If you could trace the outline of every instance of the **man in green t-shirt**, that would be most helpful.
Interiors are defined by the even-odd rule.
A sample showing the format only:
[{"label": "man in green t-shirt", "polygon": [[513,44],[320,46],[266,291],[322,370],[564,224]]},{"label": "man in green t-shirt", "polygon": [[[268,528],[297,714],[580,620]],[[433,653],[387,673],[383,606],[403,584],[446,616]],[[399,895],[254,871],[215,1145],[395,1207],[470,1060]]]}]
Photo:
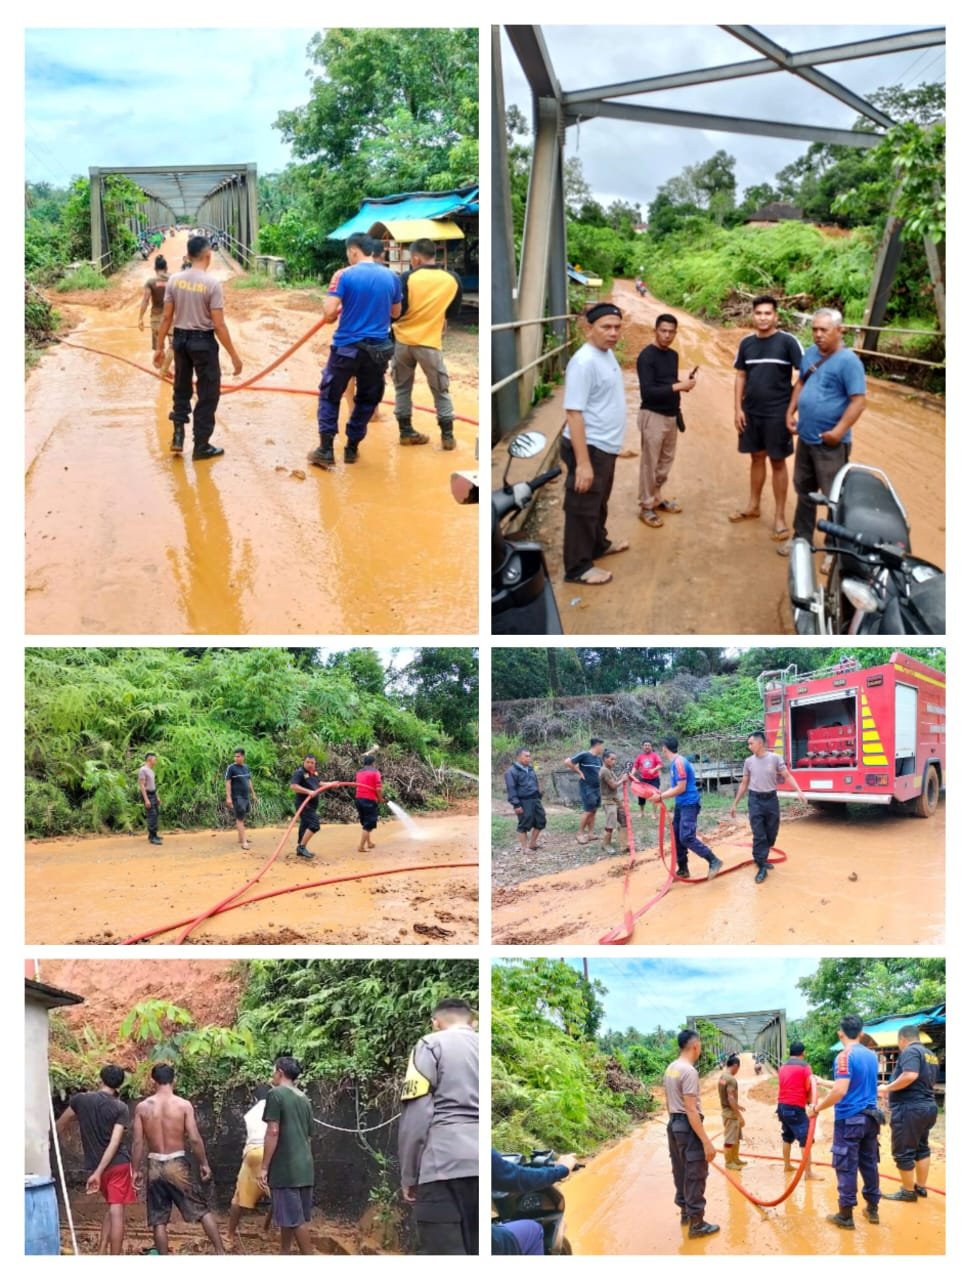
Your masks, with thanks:
[{"label": "man in green t-shirt", "polygon": [[259,1185],[271,1193],[273,1218],[281,1233],[281,1253],[288,1254],[295,1239],[300,1254],[311,1254],[313,1250],[309,1227],[311,1219],[314,1174],[311,1148],[312,1110],[308,1099],[295,1085],[301,1066],[294,1057],[284,1056],[277,1059],[272,1079],[273,1088],[267,1097],[263,1117],[267,1125]]}]

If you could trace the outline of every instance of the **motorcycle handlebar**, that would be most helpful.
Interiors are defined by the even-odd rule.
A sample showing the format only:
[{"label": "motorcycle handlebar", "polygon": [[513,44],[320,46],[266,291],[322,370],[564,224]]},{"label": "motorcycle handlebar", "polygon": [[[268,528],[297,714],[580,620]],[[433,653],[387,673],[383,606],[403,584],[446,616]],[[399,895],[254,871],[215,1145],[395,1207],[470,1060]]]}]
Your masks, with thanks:
[{"label": "motorcycle handlebar", "polygon": [[835,522],[824,519],[818,519],[817,526],[819,530],[860,547],[900,561],[904,560],[905,554],[904,549],[866,537],[863,533],[851,530],[844,526]]},{"label": "motorcycle handlebar", "polygon": [[546,472],[542,473],[529,482],[529,487],[534,493],[541,487],[555,479],[562,474],[562,468],[558,465]]}]

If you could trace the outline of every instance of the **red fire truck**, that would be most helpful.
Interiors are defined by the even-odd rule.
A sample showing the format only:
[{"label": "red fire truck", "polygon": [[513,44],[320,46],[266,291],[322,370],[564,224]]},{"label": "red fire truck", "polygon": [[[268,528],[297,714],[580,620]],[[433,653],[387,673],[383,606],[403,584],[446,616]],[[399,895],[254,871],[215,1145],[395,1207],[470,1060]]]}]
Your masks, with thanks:
[{"label": "red fire truck", "polygon": [[[763,701],[767,747],[780,755],[807,797],[818,802],[892,804],[897,811],[928,818],[935,810],[945,783],[945,674],[897,650],[886,664],[863,668],[855,658],[844,657],[833,665],[799,675],[796,666],[761,673],[758,680]],[[787,784],[779,790],[792,794],[793,788]]]}]

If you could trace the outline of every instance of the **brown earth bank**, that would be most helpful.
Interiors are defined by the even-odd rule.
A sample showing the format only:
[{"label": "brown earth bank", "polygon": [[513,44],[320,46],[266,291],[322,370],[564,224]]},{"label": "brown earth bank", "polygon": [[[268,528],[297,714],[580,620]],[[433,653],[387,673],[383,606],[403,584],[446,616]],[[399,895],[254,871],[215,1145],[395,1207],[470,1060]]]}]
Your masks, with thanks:
[{"label": "brown earth bank", "polygon": [[[169,453],[171,388],[117,360],[56,344],[41,357],[26,386],[26,533],[27,631],[34,634],[471,633],[477,628],[477,507],[461,507],[451,499],[451,471],[475,467],[476,426],[455,422],[456,451],[441,451],[434,413],[414,412],[415,426],[433,438],[425,447],[400,449],[392,408],[381,406],[356,465],[326,473],[306,463],[306,453],[318,444],[315,397],[247,391],[223,397],[213,442],[226,447],[225,457],[199,465]],[[226,288],[226,319],[248,378],[277,358],[319,318],[321,296],[273,287],[244,289]],[[109,289],[55,298],[72,328],[61,336],[150,366],[150,329],[137,330],[137,310],[150,263],[134,262],[113,277]],[[451,326],[444,346],[457,415],[478,419],[478,337],[466,328]],[[262,382],[271,387],[316,389],[333,330],[329,325]],[[166,240],[162,250],[174,270],[181,261],[185,234]],[[218,254],[212,271],[223,280],[240,273],[230,259]],[[414,388],[414,405],[432,406],[431,398],[420,372]],[[222,355],[223,377],[234,383],[228,358]]]},{"label": "brown earth bank", "polygon": [[[284,828],[266,827],[250,832],[251,851],[240,851],[233,832],[202,831],[165,833],[161,848],[135,836],[74,837],[28,842],[25,853],[27,943],[116,943],[145,930],[198,914],[238,889],[259,870],[283,835]],[[475,943],[478,936],[478,869],[470,867],[404,873],[308,890],[245,906],[205,922],[191,936],[191,943],[303,944],[308,943]],[[410,839],[396,823],[380,824],[375,835],[376,850],[363,856],[356,853],[360,829],[351,825],[324,825],[312,841],[313,862],[295,857],[295,832],[288,836],[284,851],[251,892],[256,893],[337,876],[418,865],[477,861],[479,823],[474,815],[450,812],[416,818],[420,839]],[[169,932],[152,941],[173,943],[175,935]]]},{"label": "brown earth bank", "polygon": [[[638,298],[631,281],[615,281],[612,297],[626,315],[619,357],[624,366],[628,425],[624,448],[639,454],[637,353],[653,339],[652,321],[661,310],[677,315],[680,369],[701,368],[695,390],[682,398],[687,431],[678,438],[677,453],[665,495],[680,500],[684,513],[666,517],[662,529],[649,529],[638,521],[638,457],[619,458],[610,506],[609,532],[612,541],[629,540],[632,550],[602,563],[615,575],[612,583],[596,589],[562,581],[562,482],[541,489],[530,532],[544,544],[566,634],[768,634],[792,632],[787,587],[787,565],[770,539],[773,513],[768,484],[762,496],[761,519],[730,524],[727,517],[748,501],[748,460],[738,453],[733,406],[734,361],[739,342],[751,330],[717,327],[652,297]],[[853,460],[885,469],[908,511],[914,554],[943,566],[945,557],[945,428],[943,400],[929,394],[870,377],[867,408],[854,431]],[[553,437],[563,423],[561,392],[535,410],[528,425]],[[788,516],[794,518],[794,496],[789,488]]]},{"label": "brown earth bank", "polygon": [[[818,1180],[801,1180],[789,1198],[776,1208],[760,1209],[752,1205],[719,1173],[712,1169],[708,1175],[706,1219],[721,1226],[719,1234],[691,1242],[679,1221],[670,1169],[663,1112],[588,1160],[587,1167],[561,1185],[566,1199],[566,1232],[576,1255],[680,1254],[685,1255],[811,1255],[857,1257],[945,1253],[945,1197],[932,1194],[916,1203],[880,1203],[880,1225],[869,1225],[859,1212],[856,1232],[845,1232],[824,1221],[838,1206],[834,1171],[827,1166],[831,1159],[832,1110],[826,1110],[818,1122],[814,1158]],[[740,1106],[745,1107],[741,1157],[781,1154],[781,1138],[773,1096],[762,1098],[769,1083],[754,1075],[752,1054],[744,1054],[738,1077]],[[749,1158],[746,1169],[735,1175],[756,1198],[772,1199],[781,1194],[794,1175],[786,1174],[780,1162]],[[702,1082],[702,1106],[707,1131],[719,1148],[722,1130],[714,1073]],[[941,1118],[931,1135],[932,1161],[928,1185],[945,1190],[945,1151]],[[880,1174],[895,1175],[888,1135],[881,1139]],[[886,1195],[899,1185],[886,1177],[880,1187]]]},{"label": "brown earth bank", "polygon": [[[751,856],[750,835],[745,824],[724,822],[703,838],[726,865],[714,881],[691,885],[674,883],[667,895],[636,922],[633,943],[766,944],[941,944],[944,940],[944,878],[945,804],[937,812],[930,820],[899,817],[878,806],[816,812],[796,821],[783,820],[776,847],[787,854],[787,860],[773,870],[763,884],[755,885],[753,865],[725,874]],[[590,945],[624,920],[623,886],[628,856],[624,854],[495,889],[492,896],[493,943],[517,945],[567,943]],[[634,817],[638,843],[643,842],[632,873],[629,905],[637,912],[668,880],[655,847],[655,819]],[[703,875],[706,866],[692,854],[689,865],[693,876]]]}]

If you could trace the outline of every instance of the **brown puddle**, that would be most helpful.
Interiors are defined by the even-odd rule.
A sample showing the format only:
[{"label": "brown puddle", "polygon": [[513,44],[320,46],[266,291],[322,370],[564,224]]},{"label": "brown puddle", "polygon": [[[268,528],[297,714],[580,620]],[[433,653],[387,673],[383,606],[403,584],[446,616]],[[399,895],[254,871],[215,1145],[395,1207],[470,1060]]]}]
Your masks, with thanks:
[{"label": "brown puddle", "polygon": [[[825,1223],[825,1216],[838,1208],[834,1171],[821,1166],[831,1160],[832,1111],[821,1114],[814,1153],[819,1181],[801,1180],[790,1197],[774,1209],[755,1208],[714,1169],[708,1173],[706,1219],[722,1228],[717,1235],[691,1242],[679,1223],[667,1149],[664,1111],[590,1160],[585,1168],[562,1185],[566,1201],[566,1232],[576,1255],[682,1254],[686,1255],[749,1254],[761,1255],[808,1254],[847,1256],[942,1254],[945,1250],[945,1198],[931,1194],[917,1203],[882,1203],[879,1226],[868,1225],[857,1210],[857,1230],[851,1234]],[[757,1080],[759,1094],[766,1094],[764,1078],[755,1076],[752,1056],[744,1053],[739,1074],[740,1104],[746,1108],[741,1154],[781,1155],[781,1139],[774,1101],[758,1100],[749,1093]],[[777,1197],[792,1180],[780,1163],[752,1159],[738,1177],[749,1191],[763,1200]],[[721,1125],[714,1075],[701,1086],[706,1130],[720,1148]],[[942,1119],[931,1133],[930,1185],[946,1190]],[[896,1175],[887,1135],[881,1140],[881,1173]],[[897,1190],[897,1182],[883,1181],[883,1194]]]},{"label": "brown puddle", "polygon": [[[169,454],[171,388],[118,361],[62,346],[49,350],[28,379],[26,390],[27,631],[33,634],[462,633],[477,629],[477,508],[457,506],[450,494],[451,471],[475,468],[476,426],[456,422],[457,450],[441,452],[434,414],[414,413],[415,426],[433,438],[425,447],[400,449],[392,409],[382,405],[354,467],[339,465],[327,474],[306,464],[306,453],[318,443],[314,397],[249,391],[223,396],[213,442],[226,448],[225,457],[203,465]],[[319,318],[320,304],[293,290],[226,290],[226,320],[244,363],[243,379],[267,365]],[[120,271],[104,294],[86,293],[66,302],[81,324],[64,337],[150,365],[150,333],[136,328],[141,289],[151,264],[139,261]],[[456,414],[478,418],[477,336],[455,327],[446,350]],[[276,387],[316,388],[332,330],[328,326],[264,381]],[[178,235],[162,247],[170,265],[180,263],[186,237]],[[415,384],[415,404],[432,404],[420,373]],[[229,278],[236,269],[220,258],[214,274]],[[234,383],[228,358],[222,355],[223,377]]]},{"label": "brown puddle", "polygon": [[[764,884],[755,885],[753,865],[698,885],[674,884],[665,897],[637,921],[632,943],[769,944],[941,944],[944,940],[944,865],[945,803],[927,820],[896,816],[879,807],[783,821],[776,846],[788,854],[788,861],[773,870]],[[623,856],[520,883],[503,891],[493,906],[493,942],[519,944],[564,942],[590,945],[623,920]],[[652,846],[641,852],[631,880],[631,905],[636,912],[668,879]],[[750,838],[741,825],[720,837],[704,837],[728,867],[750,857]],[[638,839],[654,841],[656,826],[634,818]],[[701,875],[704,864],[691,854],[691,875]]]},{"label": "brown puddle", "polygon": [[[748,459],[738,453],[733,416],[734,361],[739,342],[749,329],[721,329],[650,297],[638,298],[631,282],[616,281],[612,297],[626,313],[622,353],[627,391],[628,425],[624,448],[640,453],[636,420],[640,397],[634,366],[637,353],[652,340],[652,320],[663,309],[679,319],[678,348],[681,369],[701,366],[697,387],[682,399],[687,431],[678,437],[677,453],[665,495],[680,500],[684,513],[666,516],[663,529],[649,529],[638,521],[638,457],[618,460],[610,507],[609,534],[614,541],[629,539],[632,550],[607,562],[616,581],[604,588],[587,588],[562,582],[562,483],[545,488],[539,501],[539,535],[546,548],[565,631],[569,634],[746,634],[792,632],[787,587],[787,565],[770,539],[773,510],[768,482],[762,496],[762,519],[730,524],[727,516],[748,500]],[[945,430],[943,401],[925,393],[870,378],[866,411],[854,431],[853,460],[885,469],[906,508],[911,523],[913,553],[943,567],[945,555]],[[559,395],[536,410],[529,425],[554,434],[563,421]],[[794,516],[794,495],[789,483],[788,518]]]},{"label": "brown puddle", "polygon": [[[284,829],[260,828],[250,832],[251,851],[239,851],[234,831],[163,832],[163,847],[154,849],[143,836],[78,837],[28,843],[25,850],[26,938],[32,943],[119,943],[140,932],[197,914],[241,887],[267,861]],[[205,922],[190,936],[189,943],[475,943],[478,935],[478,869],[456,868],[399,874],[294,893],[239,908]],[[477,859],[477,816],[451,812],[439,816],[417,815],[416,820],[424,838],[413,841],[393,825],[381,826],[376,833],[377,850],[365,856],[355,853],[360,829],[351,825],[327,825],[311,840],[314,862],[295,857],[295,833],[291,833],[280,856],[252,893],[358,872]],[[152,941],[172,944],[177,934],[169,932]]]}]

